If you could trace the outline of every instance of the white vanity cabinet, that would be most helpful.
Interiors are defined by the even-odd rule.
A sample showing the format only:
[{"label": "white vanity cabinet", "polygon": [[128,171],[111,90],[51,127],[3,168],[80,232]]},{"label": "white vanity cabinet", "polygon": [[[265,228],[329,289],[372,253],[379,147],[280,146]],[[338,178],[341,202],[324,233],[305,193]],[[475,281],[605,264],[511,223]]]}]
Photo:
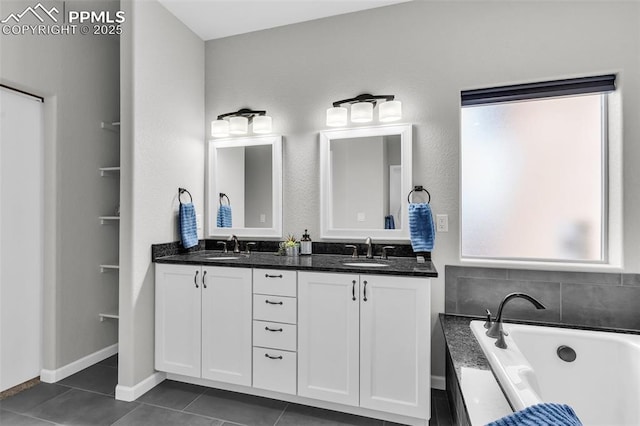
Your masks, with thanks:
[{"label": "white vanity cabinet", "polygon": [[195,265],[156,264],[155,361],[156,370],[165,372],[247,386],[251,386],[251,352],[252,330],[251,318],[252,298],[252,271],[248,268],[206,267]]},{"label": "white vanity cabinet", "polygon": [[299,331],[298,358],[298,395],[306,397],[417,418],[429,419],[430,410],[430,282],[428,278],[305,272],[298,272]]}]

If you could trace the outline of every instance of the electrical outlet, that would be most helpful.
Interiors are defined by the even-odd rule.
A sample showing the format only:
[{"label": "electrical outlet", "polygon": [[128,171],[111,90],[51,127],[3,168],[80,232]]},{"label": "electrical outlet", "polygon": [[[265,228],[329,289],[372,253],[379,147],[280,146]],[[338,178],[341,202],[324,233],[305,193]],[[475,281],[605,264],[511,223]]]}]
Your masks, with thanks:
[{"label": "electrical outlet", "polygon": [[436,216],[436,228],[437,232],[448,232],[448,215],[444,214],[439,214],[437,215]]},{"label": "electrical outlet", "polygon": [[263,213],[262,215],[261,213],[259,217],[260,223],[265,223],[266,221],[266,214]]},{"label": "electrical outlet", "polygon": [[366,220],[366,216],[364,212],[358,212],[357,215],[357,221],[360,222],[364,222]]},{"label": "electrical outlet", "polygon": [[201,214],[197,214],[196,216],[196,220],[197,230],[202,230],[202,216]]}]

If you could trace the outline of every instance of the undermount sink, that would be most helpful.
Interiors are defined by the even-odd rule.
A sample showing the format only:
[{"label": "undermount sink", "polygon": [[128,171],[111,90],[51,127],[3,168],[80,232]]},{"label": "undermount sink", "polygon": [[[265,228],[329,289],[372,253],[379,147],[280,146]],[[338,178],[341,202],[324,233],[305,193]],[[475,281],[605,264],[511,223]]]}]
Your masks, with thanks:
[{"label": "undermount sink", "polygon": [[242,256],[215,256],[213,257],[208,257],[205,259],[210,260],[235,260],[243,258]]},{"label": "undermount sink", "polygon": [[390,265],[382,263],[366,262],[346,262],[342,264],[345,266],[364,267],[387,267]]}]

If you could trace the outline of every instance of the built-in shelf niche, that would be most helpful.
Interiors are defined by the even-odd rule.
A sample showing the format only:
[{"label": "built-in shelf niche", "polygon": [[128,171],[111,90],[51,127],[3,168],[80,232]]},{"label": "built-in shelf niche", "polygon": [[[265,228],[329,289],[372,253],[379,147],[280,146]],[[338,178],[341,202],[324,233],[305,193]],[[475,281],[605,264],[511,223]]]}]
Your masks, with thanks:
[{"label": "built-in shelf niche", "polygon": [[118,271],[119,269],[119,265],[113,264],[103,264],[101,265],[100,266],[100,272],[103,273],[111,271]]},{"label": "built-in shelf niche", "polygon": [[[100,273],[116,274],[115,277],[116,279],[114,291],[118,292],[118,287],[117,283],[119,279],[119,259],[114,262],[108,262],[99,265]],[[108,166],[98,168],[101,177],[110,177],[117,178],[120,176],[121,166],[106,165]],[[120,121],[113,121],[109,122],[101,122],[100,127],[105,130],[114,133],[113,140],[119,141]],[[119,320],[118,306],[116,305],[115,309],[108,308],[107,311],[98,314],[100,321],[111,320]],[[117,215],[105,215],[99,217],[101,225],[110,225],[119,224],[120,217]],[[105,191],[113,191],[112,182],[105,186]],[[108,259],[118,259],[119,255],[117,251],[112,255],[110,255]],[[118,232],[119,227],[115,227],[115,229],[107,232]],[[105,277],[106,281],[110,282],[112,278]],[[117,214],[118,209],[114,205],[114,210]],[[118,297],[115,298],[117,302]]]},{"label": "built-in shelf niche", "polygon": [[120,173],[120,169],[119,165],[114,167],[103,167],[99,168],[99,169],[101,176],[106,176],[110,175],[119,174]]},{"label": "built-in shelf niche", "polygon": [[101,122],[101,127],[102,129],[114,132],[119,132],[120,127],[120,123],[119,121],[115,121],[113,122]]},{"label": "built-in shelf niche", "polygon": [[118,313],[114,313],[116,312],[112,313],[99,313],[99,317],[101,322],[107,319],[111,319],[118,320],[119,318],[119,317]]}]

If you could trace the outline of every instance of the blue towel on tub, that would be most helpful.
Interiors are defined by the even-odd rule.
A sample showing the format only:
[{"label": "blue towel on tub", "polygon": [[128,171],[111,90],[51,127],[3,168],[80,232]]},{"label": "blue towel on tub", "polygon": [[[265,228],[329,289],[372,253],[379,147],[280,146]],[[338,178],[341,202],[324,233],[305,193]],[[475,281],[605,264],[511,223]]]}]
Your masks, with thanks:
[{"label": "blue towel on tub", "polygon": [[218,210],[217,215],[217,228],[232,228],[232,211],[230,205],[221,205]]},{"label": "blue towel on tub", "polygon": [[564,404],[548,403],[544,403],[528,407],[522,410],[488,424],[487,426],[582,426],[581,422],[572,408]]},{"label": "blue towel on tub", "polygon": [[408,212],[409,216],[409,220],[410,238],[412,246],[414,252],[424,252],[433,250],[435,239],[435,229],[430,205],[427,203],[410,203]]},{"label": "blue towel on tub", "polygon": [[182,244],[184,248],[188,248],[196,246],[198,243],[197,231],[196,214],[194,205],[191,203],[181,203],[180,206],[179,212],[180,232]]}]

